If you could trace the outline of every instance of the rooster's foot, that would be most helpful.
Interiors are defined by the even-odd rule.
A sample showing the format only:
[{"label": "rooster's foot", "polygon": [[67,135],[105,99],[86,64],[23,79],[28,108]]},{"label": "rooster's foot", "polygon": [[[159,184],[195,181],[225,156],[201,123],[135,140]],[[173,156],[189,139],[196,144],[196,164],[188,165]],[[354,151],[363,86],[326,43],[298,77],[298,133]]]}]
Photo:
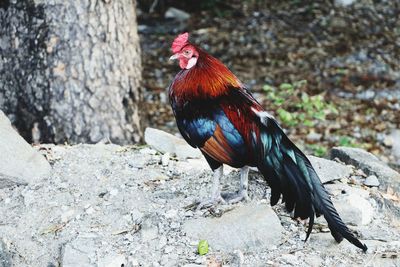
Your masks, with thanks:
[{"label": "rooster's foot", "polygon": [[199,203],[196,209],[197,211],[202,209],[204,208],[208,208],[214,206],[215,206],[221,203],[222,204],[226,204],[226,202],[223,198],[219,192],[217,195],[213,196],[209,199],[204,200]]},{"label": "rooster's foot", "polygon": [[222,196],[226,203],[230,204],[234,204],[243,201],[248,201],[249,199],[248,195],[247,190],[240,190],[239,192],[233,193],[222,193]]}]

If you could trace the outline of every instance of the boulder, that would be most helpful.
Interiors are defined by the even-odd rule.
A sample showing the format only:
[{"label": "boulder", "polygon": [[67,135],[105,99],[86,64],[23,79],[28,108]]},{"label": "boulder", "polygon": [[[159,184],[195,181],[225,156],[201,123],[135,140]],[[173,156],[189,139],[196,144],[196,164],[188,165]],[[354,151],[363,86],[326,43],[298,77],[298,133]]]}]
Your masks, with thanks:
[{"label": "boulder", "polygon": [[259,250],[268,249],[278,245],[282,236],[283,228],[278,217],[272,209],[272,208],[266,205],[260,205],[253,203],[249,203],[224,214],[219,218],[201,218],[188,221],[182,226],[188,236],[196,240],[201,240],[203,239],[208,241],[212,249],[230,252],[237,249],[246,250]]},{"label": "boulder", "polygon": [[14,129],[8,119],[2,111],[0,111],[0,155],[2,155],[0,161],[0,188],[16,185],[25,184],[38,181],[50,175],[51,167],[45,158],[31,147]]},{"label": "boulder", "polygon": [[333,200],[334,205],[343,220],[347,224],[357,226],[370,224],[369,223],[373,220],[374,210],[372,206],[369,201],[357,194],[349,193],[351,194],[346,194],[338,198]]},{"label": "boulder", "polygon": [[336,158],[343,162],[347,164],[353,165],[357,168],[361,169],[368,175],[375,175],[378,179],[383,189],[387,189],[389,187],[393,188],[395,192],[400,192],[400,174],[391,168],[372,154],[364,150],[359,148],[341,147],[334,147],[331,151],[330,155],[331,159]]},{"label": "boulder", "polygon": [[162,153],[169,153],[176,156],[181,159],[194,158],[200,158],[201,154],[200,150],[194,148],[187,144],[186,141],[173,135],[163,131],[156,129],[147,127],[145,131],[145,142],[150,146]]},{"label": "boulder", "polygon": [[322,183],[326,183],[332,181],[350,177],[350,176],[352,172],[353,171],[351,167],[334,161],[321,158],[312,156],[307,156],[311,162],[312,165],[316,171],[321,180]]}]

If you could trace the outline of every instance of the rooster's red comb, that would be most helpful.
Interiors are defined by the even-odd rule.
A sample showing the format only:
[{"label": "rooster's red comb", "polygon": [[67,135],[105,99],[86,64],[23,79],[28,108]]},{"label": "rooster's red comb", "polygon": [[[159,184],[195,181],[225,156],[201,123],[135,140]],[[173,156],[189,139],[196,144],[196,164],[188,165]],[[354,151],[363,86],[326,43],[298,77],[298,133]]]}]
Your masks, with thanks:
[{"label": "rooster's red comb", "polygon": [[188,42],[189,34],[186,32],[177,36],[173,42],[171,48],[173,53],[178,53]]}]

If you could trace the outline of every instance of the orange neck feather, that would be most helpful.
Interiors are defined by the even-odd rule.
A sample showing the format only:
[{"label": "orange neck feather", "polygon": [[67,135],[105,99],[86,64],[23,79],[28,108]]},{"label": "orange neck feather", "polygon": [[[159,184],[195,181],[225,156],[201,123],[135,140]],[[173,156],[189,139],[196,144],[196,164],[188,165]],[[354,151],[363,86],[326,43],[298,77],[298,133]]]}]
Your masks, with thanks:
[{"label": "orange neck feather", "polygon": [[181,70],[177,75],[171,87],[171,92],[178,101],[185,101],[193,99],[210,99],[218,97],[226,93],[230,87],[242,87],[241,83],[238,79],[222,62],[199,49],[200,54],[196,66],[187,70]]}]

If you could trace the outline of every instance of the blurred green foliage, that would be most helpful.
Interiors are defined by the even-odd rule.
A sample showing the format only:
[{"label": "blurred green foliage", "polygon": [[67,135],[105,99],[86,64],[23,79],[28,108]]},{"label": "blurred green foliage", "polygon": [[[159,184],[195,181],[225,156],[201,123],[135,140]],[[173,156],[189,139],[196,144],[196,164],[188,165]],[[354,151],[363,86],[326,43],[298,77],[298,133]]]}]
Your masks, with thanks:
[{"label": "blurred green foliage", "polygon": [[266,84],[263,88],[267,95],[268,100],[272,101],[273,107],[270,109],[275,109],[278,117],[285,126],[296,126],[303,125],[307,127],[313,127],[320,121],[325,121],[327,114],[339,114],[334,104],[326,102],[323,94],[311,96],[303,90],[307,84],[307,80],[301,80],[292,84],[290,83],[283,83],[277,88]]}]

